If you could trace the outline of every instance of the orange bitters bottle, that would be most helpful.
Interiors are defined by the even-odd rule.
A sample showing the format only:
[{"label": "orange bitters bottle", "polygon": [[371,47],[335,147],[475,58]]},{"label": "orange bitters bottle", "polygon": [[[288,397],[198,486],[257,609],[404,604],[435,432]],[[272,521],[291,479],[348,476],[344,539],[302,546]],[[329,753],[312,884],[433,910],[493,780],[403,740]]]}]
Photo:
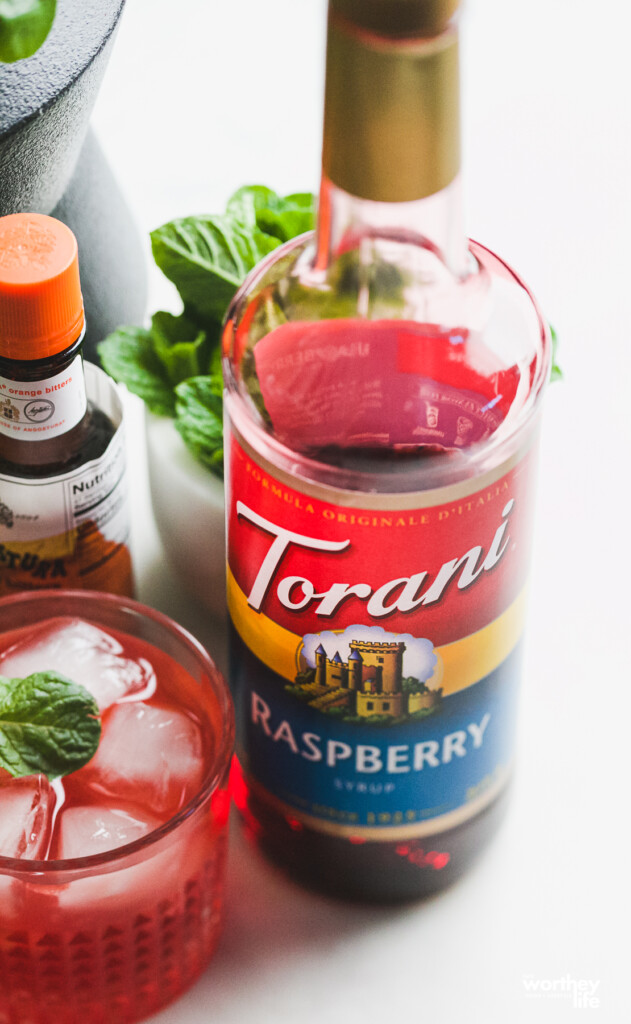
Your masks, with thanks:
[{"label": "orange bitters bottle", "polygon": [[83,363],[81,351],[85,328],[76,238],[64,224],[44,215],[21,213],[0,218],[0,595],[39,587],[95,589],[131,596],[133,591],[121,406],[112,382],[96,367]]}]

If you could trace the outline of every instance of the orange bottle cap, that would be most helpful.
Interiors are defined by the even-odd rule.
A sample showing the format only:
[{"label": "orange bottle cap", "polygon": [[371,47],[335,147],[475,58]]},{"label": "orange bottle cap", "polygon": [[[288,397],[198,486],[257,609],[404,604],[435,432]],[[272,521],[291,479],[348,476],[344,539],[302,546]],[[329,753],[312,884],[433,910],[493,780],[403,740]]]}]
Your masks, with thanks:
[{"label": "orange bottle cap", "polygon": [[0,218],[0,357],[16,360],[34,360],[46,358],[62,351],[79,338],[84,325],[84,312],[80,286],[77,243],[74,234],[66,225],[48,216],[30,213],[19,213]]}]

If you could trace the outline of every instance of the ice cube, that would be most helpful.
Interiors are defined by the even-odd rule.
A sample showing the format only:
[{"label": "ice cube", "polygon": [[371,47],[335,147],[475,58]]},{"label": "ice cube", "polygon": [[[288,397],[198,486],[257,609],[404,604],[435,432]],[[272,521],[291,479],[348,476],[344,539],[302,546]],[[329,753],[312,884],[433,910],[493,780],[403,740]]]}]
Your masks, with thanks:
[{"label": "ice cube", "polygon": [[49,843],[53,810],[55,805],[55,796],[46,777],[42,775],[35,775],[21,778],[13,778],[3,771],[0,780],[0,855],[13,858],[34,859],[45,859]]},{"label": "ice cube", "polygon": [[61,811],[57,824],[57,835],[55,855],[59,859],[66,859],[89,856],[115,849],[141,838],[159,826],[160,821],[150,815],[136,811],[132,812],[103,805],[70,807]]},{"label": "ice cube", "polygon": [[[189,816],[174,830],[159,838],[148,847],[146,856],[126,858],[124,848],[118,850],[116,870],[108,871],[96,867],[85,877],[76,878],[67,886],[58,887],[56,895],[61,913],[72,912],[73,928],[89,931],[94,927],[95,916],[126,929],[138,914],[161,918],[165,912],[159,908],[162,901],[171,901],[174,907],[181,906],[188,897],[187,882],[208,877],[212,885],[209,861],[221,861],[225,832],[215,837],[213,824],[208,812]],[[102,828],[114,835],[119,825],[128,842],[139,838],[143,829],[146,836],[155,823],[146,811],[113,801],[108,805],[102,799],[98,805],[69,808],[58,819],[64,830],[63,846],[52,852],[54,856],[69,856],[77,852],[87,855],[106,850],[102,835],[96,835]],[[134,824],[122,824],[122,819],[114,820],[122,809]]]},{"label": "ice cube", "polygon": [[198,789],[202,779],[204,767],[202,740],[199,728],[185,713],[136,701],[117,705],[110,711],[103,724],[103,732],[97,753],[81,771],[81,780],[100,792],[139,804],[166,819],[177,811]]},{"label": "ice cube", "polygon": [[20,639],[0,655],[0,675],[8,677],[24,677],[38,671],[53,670],[83,685],[94,695],[101,712],[121,698],[142,693],[148,697],[155,689],[155,674],[149,662],[144,659],[136,661],[123,656],[123,648],[117,640],[101,629],[85,621],[68,617],[56,617],[23,633]]}]

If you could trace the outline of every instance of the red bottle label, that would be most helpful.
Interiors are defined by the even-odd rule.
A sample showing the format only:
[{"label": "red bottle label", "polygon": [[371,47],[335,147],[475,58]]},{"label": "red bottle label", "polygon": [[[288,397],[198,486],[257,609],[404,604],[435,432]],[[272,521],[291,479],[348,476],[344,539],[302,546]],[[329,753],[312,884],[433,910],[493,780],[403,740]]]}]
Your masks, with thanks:
[{"label": "red bottle label", "polygon": [[233,674],[240,730],[240,755],[247,773],[286,808],[321,829],[379,838],[447,828],[475,814],[502,786],[509,768],[524,597],[529,558],[533,453],[525,453],[488,475],[420,494],[352,494],[301,483],[267,465],[232,435],[229,450],[228,523],[228,600],[237,636]]}]

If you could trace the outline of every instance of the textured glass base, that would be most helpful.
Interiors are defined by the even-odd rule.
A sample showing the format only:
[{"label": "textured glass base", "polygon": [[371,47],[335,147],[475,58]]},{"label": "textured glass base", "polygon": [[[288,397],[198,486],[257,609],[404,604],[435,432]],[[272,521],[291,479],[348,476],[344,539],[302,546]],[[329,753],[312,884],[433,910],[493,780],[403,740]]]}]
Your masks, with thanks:
[{"label": "textured glass base", "polygon": [[66,930],[45,931],[34,926],[0,929],[0,1024],[110,1024],[131,1024],[155,1012],[178,997],[199,975],[212,956],[219,937],[222,913],[218,879],[222,870],[225,846],[221,842],[198,876],[183,878],[177,891],[171,889],[156,894],[157,900],[152,904],[147,901],[132,918],[124,907],[120,914],[86,916],[86,927],[74,932]]}]

